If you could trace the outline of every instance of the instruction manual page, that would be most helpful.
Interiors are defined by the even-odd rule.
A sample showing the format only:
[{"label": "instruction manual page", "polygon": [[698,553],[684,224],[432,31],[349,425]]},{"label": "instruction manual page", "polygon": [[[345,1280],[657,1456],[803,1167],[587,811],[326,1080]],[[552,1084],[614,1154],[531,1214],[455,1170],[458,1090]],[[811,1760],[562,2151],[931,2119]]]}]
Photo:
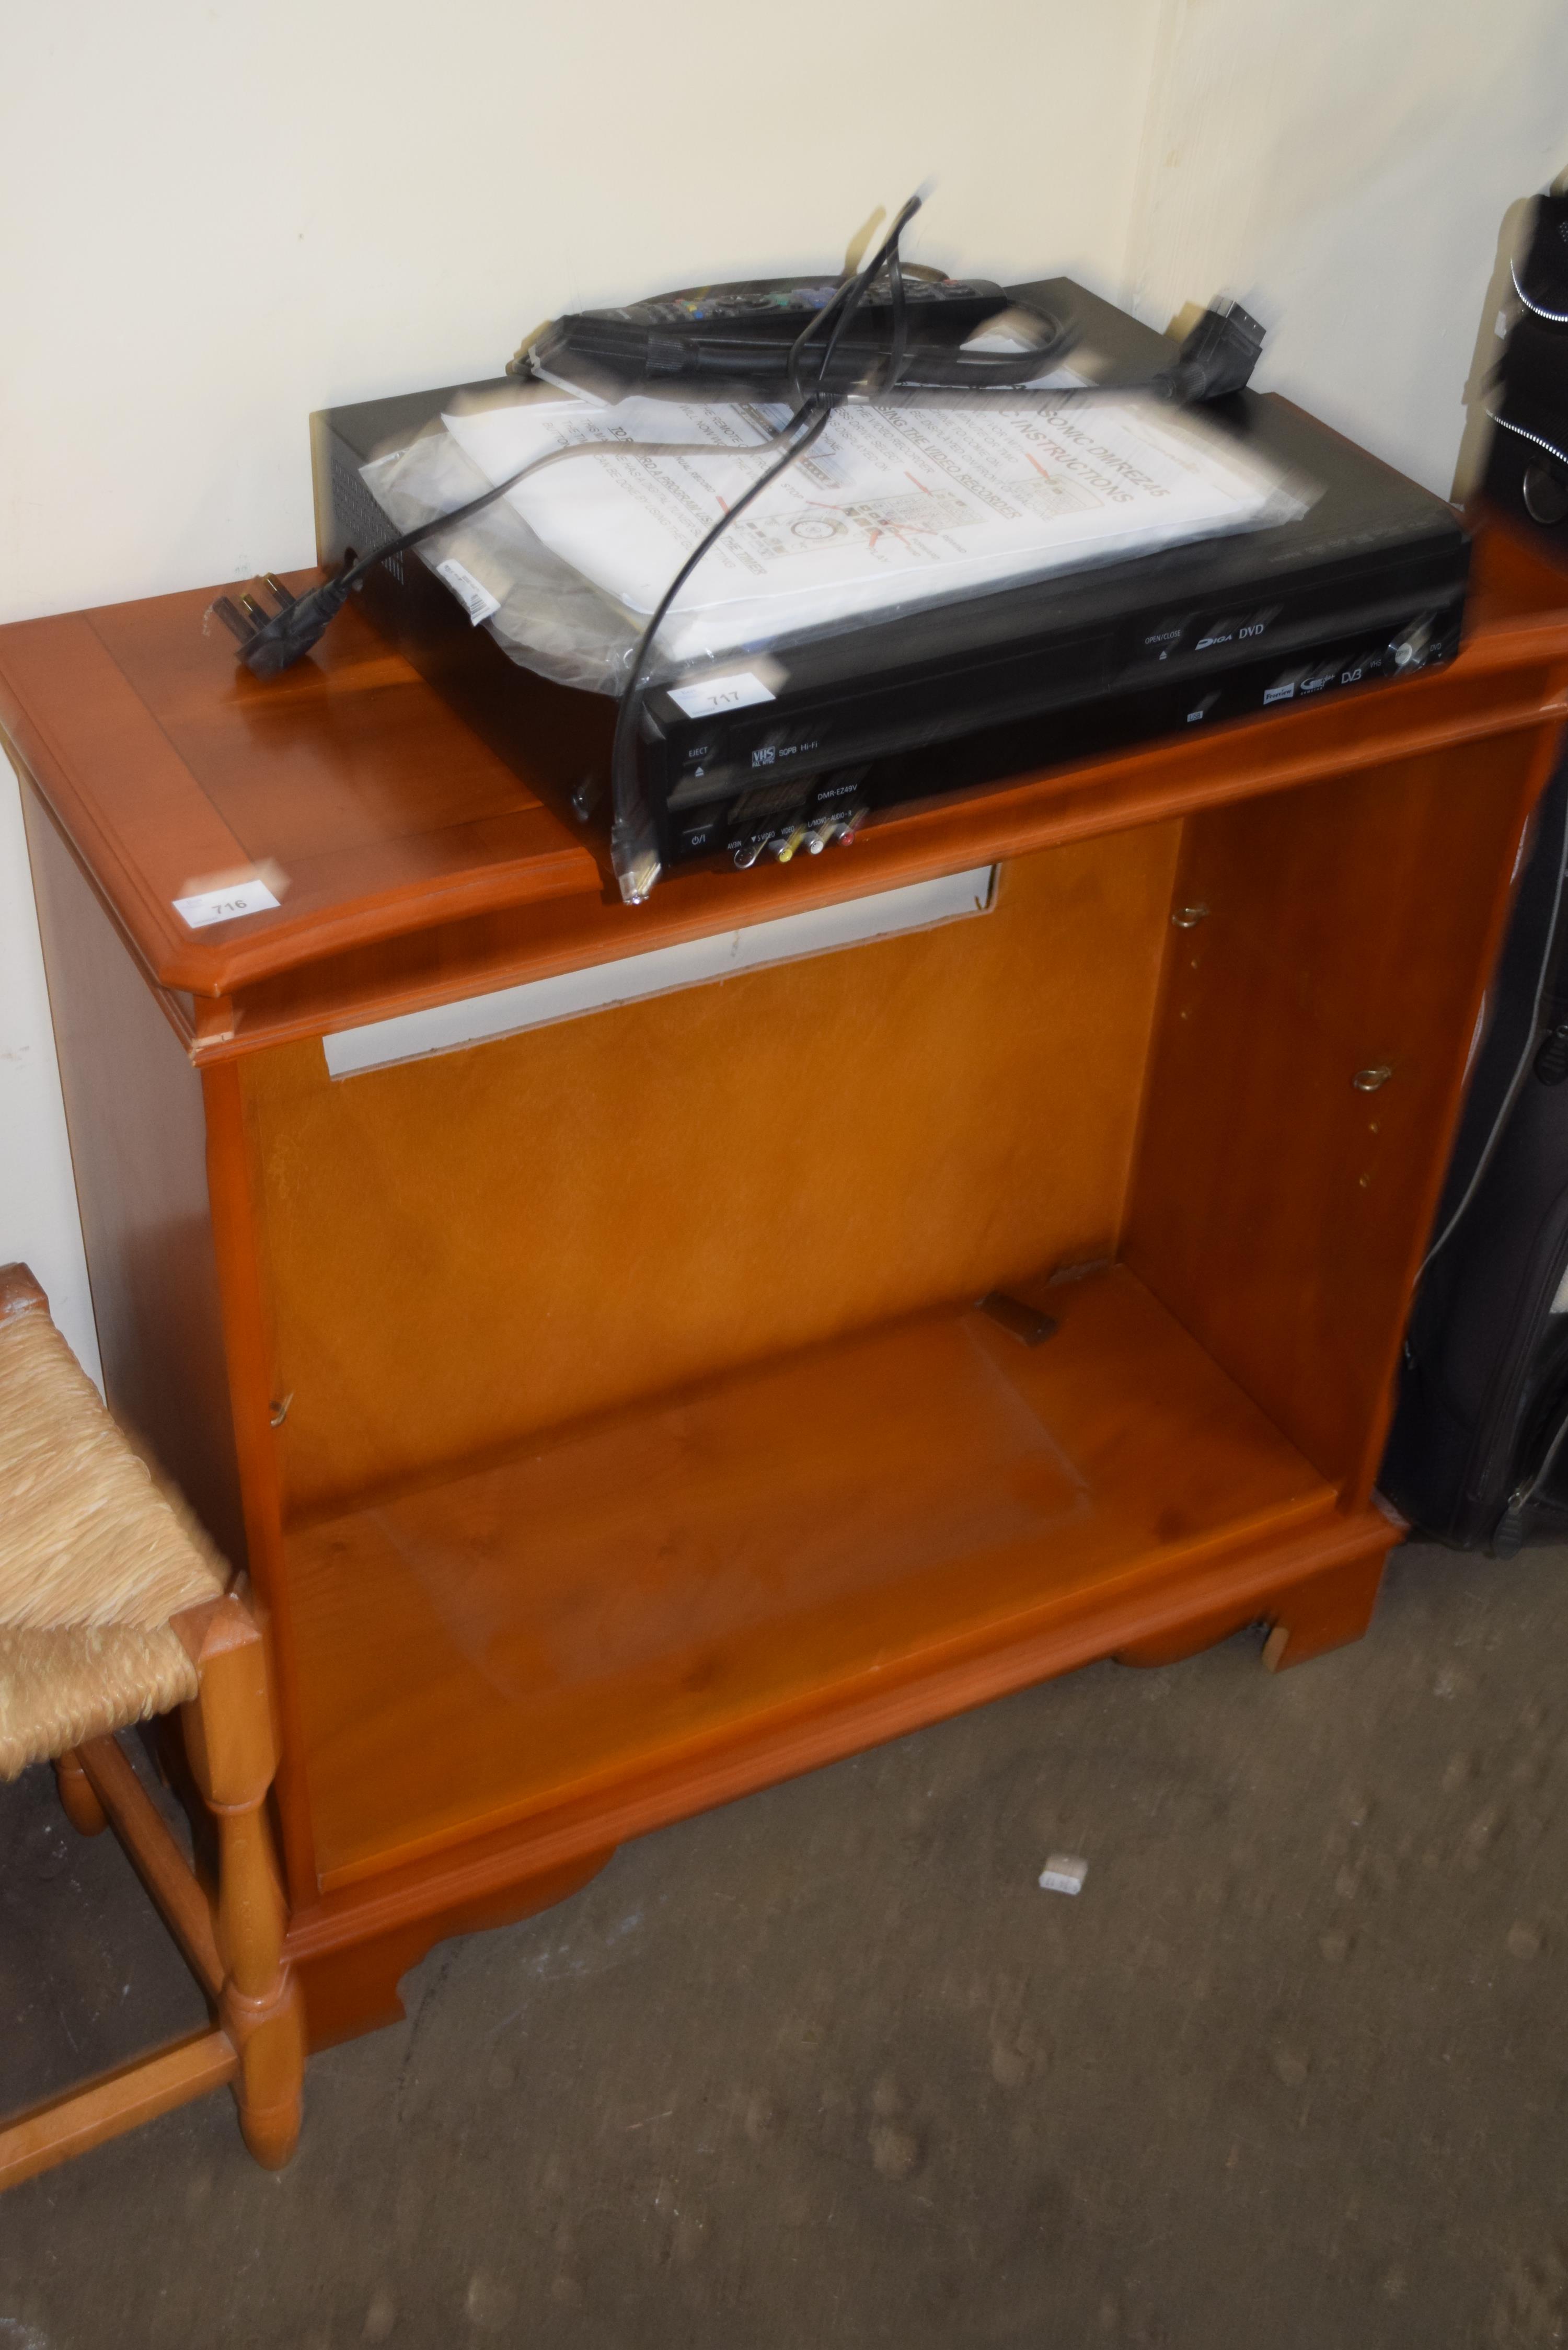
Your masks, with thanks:
[{"label": "instruction manual page", "polygon": [[[979,393],[932,399],[913,394],[836,411],[820,438],[737,519],[680,592],[660,639],[667,658],[678,661],[899,607],[998,587],[1066,567],[1297,516],[1311,496],[1210,421],[1141,394]],[[492,484],[550,452],[580,446],[594,452],[551,464],[510,493],[510,502],[553,554],[635,615],[651,613],[684,559],[778,452],[762,447],[788,420],[785,407],[632,399],[612,406],[566,397],[443,417],[451,437]],[[678,443],[663,454],[635,453],[632,442]]]}]

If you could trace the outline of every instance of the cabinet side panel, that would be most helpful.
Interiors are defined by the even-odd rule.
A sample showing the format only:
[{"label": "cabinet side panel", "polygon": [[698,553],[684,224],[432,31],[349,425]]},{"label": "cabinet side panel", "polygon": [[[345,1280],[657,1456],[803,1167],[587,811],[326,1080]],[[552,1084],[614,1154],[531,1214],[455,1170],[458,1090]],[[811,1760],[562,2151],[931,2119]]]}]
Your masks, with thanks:
[{"label": "cabinet side panel", "polygon": [[231,1561],[243,1566],[246,1555],[220,1316],[207,1186],[201,1080],[70,850],[34,794],[25,785],[23,797],[75,1178],[108,1400],[113,1411],[144,1440]]},{"label": "cabinet side panel", "polygon": [[1543,729],[1428,754],[1364,774],[1189,817],[1178,871],[1175,905],[1201,911],[1168,956],[1123,1251],[1127,1263],[1355,1506],[1369,1493],[1381,1447],[1397,1347],[1461,1097],[1468,1053],[1505,919],[1520,832],[1553,756],[1555,730]]}]

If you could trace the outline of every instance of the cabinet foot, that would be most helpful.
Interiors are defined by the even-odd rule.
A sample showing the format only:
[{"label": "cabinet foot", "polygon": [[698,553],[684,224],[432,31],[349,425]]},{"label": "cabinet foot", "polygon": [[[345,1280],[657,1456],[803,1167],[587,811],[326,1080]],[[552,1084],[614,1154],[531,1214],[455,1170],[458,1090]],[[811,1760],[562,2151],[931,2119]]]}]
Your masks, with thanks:
[{"label": "cabinet foot", "polygon": [[1396,1521],[1368,1513],[1369,1545],[1361,1554],[1269,1590],[1253,1589],[1220,1607],[1213,1607],[1165,1630],[1124,1644],[1114,1650],[1115,1662],[1150,1669],[1180,1662],[1233,1636],[1250,1624],[1267,1627],[1263,1661],[1269,1670],[1279,1670],[1361,1637],[1370,1623],[1388,1550],[1403,1531]]},{"label": "cabinet foot", "polygon": [[517,1922],[571,1896],[600,1870],[612,1856],[613,1847],[472,1900],[462,1901],[393,1926],[373,1936],[322,1949],[308,1919],[296,1919],[287,1950],[303,1992],[308,2045],[316,2050],[400,2021],[406,2012],[398,1989],[402,1977],[439,1942],[457,1936]]},{"label": "cabinet foot", "polygon": [[1226,1610],[1189,1621],[1174,1630],[1124,1646],[1115,1652],[1115,1662],[1134,1668],[1155,1669],[1183,1661],[1228,1638],[1258,1617],[1259,1607],[1254,1603],[1230,1606]]},{"label": "cabinet foot", "polygon": [[1355,1561],[1314,1576],[1280,1593],[1265,1611],[1270,1628],[1262,1652],[1262,1662],[1270,1672],[1288,1669],[1362,1637],[1371,1623],[1386,1559],[1386,1551],[1369,1559]]}]

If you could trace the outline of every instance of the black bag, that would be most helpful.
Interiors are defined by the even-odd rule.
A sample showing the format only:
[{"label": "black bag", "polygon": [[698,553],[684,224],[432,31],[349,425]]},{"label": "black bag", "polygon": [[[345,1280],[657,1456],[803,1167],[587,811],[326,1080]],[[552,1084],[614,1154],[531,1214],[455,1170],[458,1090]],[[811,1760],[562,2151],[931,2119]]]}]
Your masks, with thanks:
[{"label": "black bag", "polygon": [[1529,245],[1512,275],[1520,306],[1493,376],[1490,406],[1494,421],[1484,484],[1488,495],[1558,554],[1568,554],[1568,196],[1542,196],[1536,201]]},{"label": "black bag", "polygon": [[1568,847],[1568,758],[1542,799],[1502,955],[1495,976],[1457,1141],[1409,1324],[1394,1422],[1380,1481],[1384,1492],[1419,1531],[1456,1544],[1511,1555],[1524,1539],[1559,1539],[1568,1533],[1568,896],[1562,884]]}]

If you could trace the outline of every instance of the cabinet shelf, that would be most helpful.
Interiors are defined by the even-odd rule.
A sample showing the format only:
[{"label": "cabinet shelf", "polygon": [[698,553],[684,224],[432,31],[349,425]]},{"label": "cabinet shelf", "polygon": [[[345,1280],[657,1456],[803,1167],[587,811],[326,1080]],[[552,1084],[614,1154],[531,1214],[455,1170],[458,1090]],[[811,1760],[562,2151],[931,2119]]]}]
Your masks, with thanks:
[{"label": "cabinet shelf", "polygon": [[1123,1586],[1142,1587],[1242,1542],[1255,1549],[1333,1515],[1334,1491],[1131,1274],[1121,1267],[1025,1291],[1059,1320],[1056,1335],[1031,1348],[972,1306],[928,1313],[551,1434],[504,1461],[297,1529],[287,1541],[307,1764],[324,1888],[537,1814],[810,1716],[827,1717],[971,1657],[1018,1655],[1017,1680],[1038,1677],[1037,1641]]}]

